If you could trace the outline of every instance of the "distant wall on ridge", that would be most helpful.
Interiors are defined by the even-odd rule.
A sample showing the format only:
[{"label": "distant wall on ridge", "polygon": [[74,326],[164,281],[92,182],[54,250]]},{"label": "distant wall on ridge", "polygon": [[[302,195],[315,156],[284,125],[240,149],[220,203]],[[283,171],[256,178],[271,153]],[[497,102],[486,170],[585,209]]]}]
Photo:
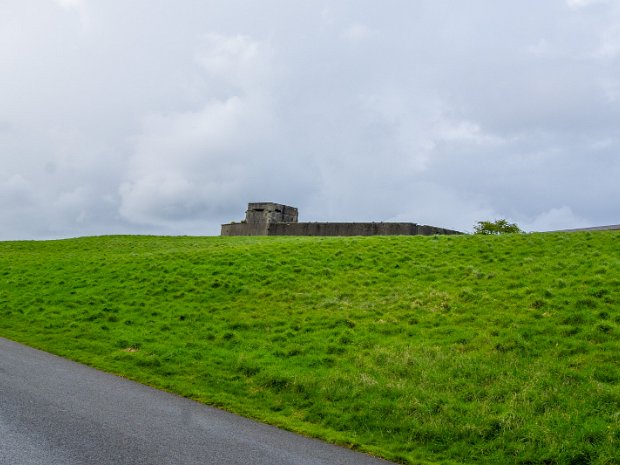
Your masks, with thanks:
[{"label": "distant wall on ridge", "polygon": [[620,224],[616,225],[612,225],[593,227],[580,228],[560,230],[550,231],[547,232],[574,232],[597,231],[620,230]]},{"label": "distant wall on ridge", "polygon": [[319,236],[361,236],[384,235],[423,235],[446,234],[459,234],[458,232],[436,227],[418,225],[414,223],[379,223],[375,222],[363,223],[309,222],[311,223],[276,223],[268,225],[267,235]]},{"label": "distant wall on ridge", "polygon": [[461,232],[438,227],[408,223],[372,222],[363,223],[317,222],[297,222],[298,210],[293,207],[269,202],[249,203],[245,221],[238,223],[231,223],[222,225],[221,236],[361,236],[384,235],[434,235],[439,234],[443,235],[462,234]]}]

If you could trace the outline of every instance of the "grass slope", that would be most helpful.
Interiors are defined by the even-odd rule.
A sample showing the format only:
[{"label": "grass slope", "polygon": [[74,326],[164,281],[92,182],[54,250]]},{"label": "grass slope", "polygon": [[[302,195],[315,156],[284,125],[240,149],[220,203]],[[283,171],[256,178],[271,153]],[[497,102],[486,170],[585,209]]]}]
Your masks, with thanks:
[{"label": "grass slope", "polygon": [[17,340],[136,380],[294,430],[409,463],[544,464],[620,464],[620,233],[614,232],[498,236],[313,238],[218,238],[108,237],[42,242],[0,242],[0,335]]}]

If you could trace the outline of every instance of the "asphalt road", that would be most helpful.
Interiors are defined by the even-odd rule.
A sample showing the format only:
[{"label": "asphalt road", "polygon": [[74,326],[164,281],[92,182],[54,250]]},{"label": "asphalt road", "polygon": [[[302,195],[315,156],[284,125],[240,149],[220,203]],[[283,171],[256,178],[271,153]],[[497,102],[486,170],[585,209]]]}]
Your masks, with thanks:
[{"label": "asphalt road", "polygon": [[369,456],[290,433],[176,396],[166,393],[0,338],[0,465],[200,465],[204,464],[231,465],[385,465],[389,463]]}]

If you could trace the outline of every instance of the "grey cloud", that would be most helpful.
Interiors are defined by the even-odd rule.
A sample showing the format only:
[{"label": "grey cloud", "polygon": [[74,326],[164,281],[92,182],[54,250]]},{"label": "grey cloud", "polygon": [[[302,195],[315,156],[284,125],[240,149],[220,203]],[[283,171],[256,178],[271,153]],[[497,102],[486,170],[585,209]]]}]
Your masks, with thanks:
[{"label": "grey cloud", "polygon": [[22,2],[11,0],[0,5],[0,73],[4,80],[0,92],[0,204],[4,205],[0,238],[27,238],[109,233],[217,234],[220,222],[241,219],[246,201],[271,200],[297,205],[304,220],[403,220],[467,229],[483,218],[506,217],[534,230],[618,222],[619,140],[620,50],[617,2],[603,0],[525,1],[510,5],[486,0],[458,3],[440,0],[396,1],[380,5],[369,0],[324,2],[179,1],[175,2],[66,0]]}]

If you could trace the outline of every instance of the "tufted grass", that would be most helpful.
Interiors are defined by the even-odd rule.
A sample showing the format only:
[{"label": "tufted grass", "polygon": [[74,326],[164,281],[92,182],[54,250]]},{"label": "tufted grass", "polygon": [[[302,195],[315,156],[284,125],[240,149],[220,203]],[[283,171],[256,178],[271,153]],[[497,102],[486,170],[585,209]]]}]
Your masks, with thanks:
[{"label": "tufted grass", "polygon": [[0,335],[163,389],[293,430],[342,444],[405,463],[518,464],[620,464],[620,232],[587,232],[498,236],[311,238],[225,238],[116,236],[40,242],[0,242]]}]

